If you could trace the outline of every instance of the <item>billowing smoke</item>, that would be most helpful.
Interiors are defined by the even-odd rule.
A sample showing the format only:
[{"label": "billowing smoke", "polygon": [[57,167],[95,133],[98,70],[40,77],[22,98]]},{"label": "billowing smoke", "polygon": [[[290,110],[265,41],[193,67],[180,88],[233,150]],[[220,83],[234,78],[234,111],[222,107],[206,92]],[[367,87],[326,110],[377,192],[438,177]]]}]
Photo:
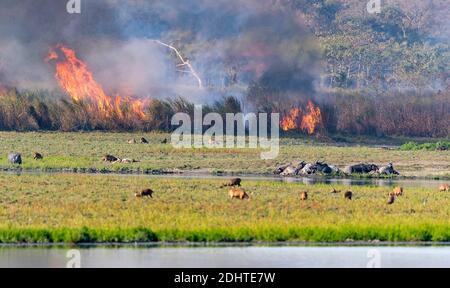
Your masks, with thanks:
[{"label": "billowing smoke", "polygon": [[[304,94],[312,94],[316,62],[315,49],[297,14],[285,10],[275,0],[172,0],[158,1],[82,0],[82,13],[78,15],[66,13],[66,0],[1,0],[0,21],[0,83],[20,89],[59,89],[54,76],[54,67],[44,60],[50,48],[60,43],[77,50],[77,55],[87,63],[97,80],[110,95],[123,94],[138,97],[164,97],[183,96],[196,102],[210,100],[219,95],[228,93],[237,96],[244,93],[252,85],[269,86],[276,90],[300,90]],[[174,51],[152,40],[160,40],[177,48],[197,72],[202,81],[203,88],[199,88],[198,82],[186,67],[181,64]]]}]

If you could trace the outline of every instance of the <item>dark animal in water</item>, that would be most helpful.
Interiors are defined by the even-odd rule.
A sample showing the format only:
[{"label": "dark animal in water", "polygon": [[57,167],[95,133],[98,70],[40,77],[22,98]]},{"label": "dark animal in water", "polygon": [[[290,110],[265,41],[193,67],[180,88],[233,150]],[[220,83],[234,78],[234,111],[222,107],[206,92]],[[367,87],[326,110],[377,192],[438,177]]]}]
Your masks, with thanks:
[{"label": "dark animal in water", "polygon": [[373,164],[359,164],[355,165],[348,166],[345,168],[345,172],[349,174],[355,174],[353,173],[360,174],[367,174],[373,172],[377,172],[379,171],[379,167],[377,165]]},{"label": "dark animal in water", "polygon": [[16,166],[16,164],[21,165],[22,163],[22,159],[21,154],[17,153],[12,153],[8,155],[8,159],[11,164],[15,164]]},{"label": "dark animal in water", "polygon": [[143,137],[142,137],[140,141],[142,144],[149,144],[149,141]]},{"label": "dark animal in water", "polygon": [[112,155],[107,154],[109,155],[105,155],[103,158],[103,161],[106,162],[118,162],[119,160],[120,159]]},{"label": "dark animal in water", "polygon": [[168,139],[164,139],[161,143],[162,144],[168,144]]},{"label": "dark animal in water", "polygon": [[301,192],[300,194],[300,198],[302,201],[306,201],[308,198],[308,193],[306,192]]},{"label": "dark animal in water", "polygon": [[344,193],[344,198],[348,200],[352,200],[353,196],[353,192],[349,191],[348,191]]},{"label": "dark animal in water", "polygon": [[42,160],[44,158],[43,155],[37,152],[35,152],[33,158],[35,160]]},{"label": "dark animal in water", "polygon": [[229,190],[229,197],[232,199],[236,198],[241,200],[248,199],[249,199],[249,196],[243,189],[239,188],[231,188],[233,189]]},{"label": "dark animal in water", "polygon": [[135,197],[140,198],[145,198],[143,197],[152,198],[154,197],[152,196],[154,192],[152,192],[154,191],[150,189],[146,189],[144,190],[140,191],[142,192],[137,192],[135,193]]},{"label": "dark animal in water", "polygon": [[395,204],[394,203],[396,199],[397,198],[393,195],[392,194],[389,198],[389,199],[387,203],[389,205]]},{"label": "dark animal in water", "polygon": [[226,187],[236,187],[236,186],[240,187],[241,185],[242,179],[240,178],[235,178],[233,179],[232,179],[228,182],[223,184],[221,187],[221,188]]}]

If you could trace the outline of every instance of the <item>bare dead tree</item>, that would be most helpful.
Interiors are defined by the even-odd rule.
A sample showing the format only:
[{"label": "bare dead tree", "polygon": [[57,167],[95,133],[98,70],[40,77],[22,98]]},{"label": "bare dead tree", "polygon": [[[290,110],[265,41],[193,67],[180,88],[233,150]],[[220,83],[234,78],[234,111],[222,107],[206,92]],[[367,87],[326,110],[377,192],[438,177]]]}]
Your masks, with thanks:
[{"label": "bare dead tree", "polygon": [[189,60],[185,59],[182,55],[178,50],[178,49],[171,45],[161,42],[163,41],[157,40],[152,40],[156,43],[163,46],[168,48],[174,52],[181,63],[176,67],[184,70],[177,70],[180,72],[184,73],[188,73],[190,74],[197,80],[199,88],[203,88],[203,83],[199,75],[190,63]]}]

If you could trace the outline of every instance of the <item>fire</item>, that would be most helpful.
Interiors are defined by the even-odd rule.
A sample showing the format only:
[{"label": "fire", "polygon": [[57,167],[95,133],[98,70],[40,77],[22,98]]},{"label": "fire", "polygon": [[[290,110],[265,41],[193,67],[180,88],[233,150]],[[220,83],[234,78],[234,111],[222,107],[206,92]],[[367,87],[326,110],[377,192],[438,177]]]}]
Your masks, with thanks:
[{"label": "fire", "polygon": [[280,126],[283,131],[289,131],[297,129],[304,131],[310,135],[312,135],[316,133],[318,129],[322,124],[322,113],[319,107],[316,107],[312,101],[308,101],[306,112],[304,114],[300,108],[292,108],[287,116],[282,119],[280,123]]},{"label": "fire", "polygon": [[308,112],[303,118],[301,123],[300,128],[301,129],[305,131],[310,135],[314,134],[319,126],[322,125],[322,114],[320,108],[315,106],[311,101],[309,101],[307,106]]},{"label": "fire", "polygon": [[281,121],[280,127],[281,127],[283,131],[286,131],[293,130],[299,127],[301,110],[298,108],[292,108],[290,111],[289,115],[283,118]]},{"label": "fire", "polygon": [[56,61],[56,77],[62,89],[75,101],[85,103],[90,106],[91,110],[100,112],[102,116],[109,118],[114,115],[123,119],[126,115],[123,110],[123,106],[127,106],[131,107],[130,112],[141,119],[145,119],[144,106],[143,101],[138,100],[134,100],[128,97],[125,101],[120,96],[116,96],[115,99],[105,93],[101,85],[95,81],[92,73],[86,63],[79,59],[74,50],[62,45],[57,45],[55,49],[51,49],[46,59],[48,61]]}]

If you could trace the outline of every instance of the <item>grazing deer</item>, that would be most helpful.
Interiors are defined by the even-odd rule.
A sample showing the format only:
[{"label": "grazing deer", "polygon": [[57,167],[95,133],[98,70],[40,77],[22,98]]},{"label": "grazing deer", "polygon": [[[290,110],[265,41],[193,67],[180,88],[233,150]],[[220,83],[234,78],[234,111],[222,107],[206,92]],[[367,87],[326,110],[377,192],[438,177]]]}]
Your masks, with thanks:
[{"label": "grazing deer", "polygon": [[401,187],[395,187],[392,192],[391,197],[392,195],[398,197],[403,196],[404,192],[404,189]]},{"label": "grazing deer", "polygon": [[107,155],[104,156],[103,159],[104,162],[111,162],[111,163],[120,161],[120,159],[112,155],[107,154]]},{"label": "grazing deer", "polygon": [[396,199],[397,198],[393,195],[390,195],[389,199],[387,203],[389,205],[395,204],[394,203]]},{"label": "grazing deer", "polygon": [[348,191],[344,193],[344,198],[348,200],[352,200],[353,196],[353,192],[352,191]]},{"label": "grazing deer", "polygon": [[248,194],[242,189],[238,188],[231,188],[233,189],[229,190],[229,197],[232,199],[236,198],[241,200],[248,199],[250,198]]},{"label": "grazing deer", "polygon": [[128,139],[128,144],[136,144],[137,143],[135,139],[134,138],[129,140]]},{"label": "grazing deer", "polygon": [[308,200],[308,192],[302,192],[301,191],[300,196],[301,201],[305,201]]},{"label": "grazing deer", "polygon": [[337,194],[341,192],[342,191],[336,190],[333,186],[332,189],[330,193],[333,194]]},{"label": "grazing deer", "polygon": [[450,188],[449,184],[444,184],[440,186],[439,189],[440,192],[446,192],[450,191]]},{"label": "grazing deer", "polygon": [[152,191],[154,190],[149,189],[145,189],[140,192],[136,192],[135,195],[136,198],[142,198],[146,197],[149,198],[153,198],[153,196],[152,196],[154,192]]}]

